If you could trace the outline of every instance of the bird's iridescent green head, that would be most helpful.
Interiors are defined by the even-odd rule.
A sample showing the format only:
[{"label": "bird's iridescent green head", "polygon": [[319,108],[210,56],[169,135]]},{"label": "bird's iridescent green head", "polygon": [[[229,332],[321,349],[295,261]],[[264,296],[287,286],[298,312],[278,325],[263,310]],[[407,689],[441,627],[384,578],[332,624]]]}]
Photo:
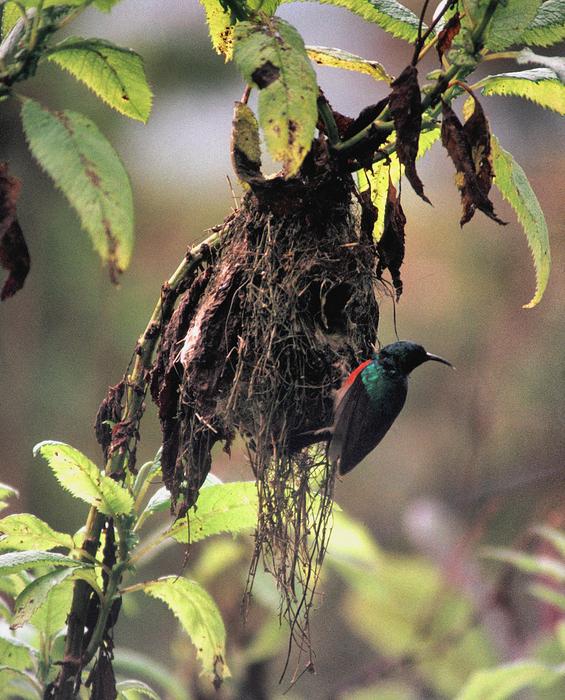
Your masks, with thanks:
[{"label": "bird's iridescent green head", "polygon": [[425,362],[430,360],[437,361],[452,367],[451,363],[440,357],[427,352],[423,346],[409,341],[399,341],[383,347],[375,356],[375,360],[386,369],[394,370],[402,374],[407,375],[417,367]]}]

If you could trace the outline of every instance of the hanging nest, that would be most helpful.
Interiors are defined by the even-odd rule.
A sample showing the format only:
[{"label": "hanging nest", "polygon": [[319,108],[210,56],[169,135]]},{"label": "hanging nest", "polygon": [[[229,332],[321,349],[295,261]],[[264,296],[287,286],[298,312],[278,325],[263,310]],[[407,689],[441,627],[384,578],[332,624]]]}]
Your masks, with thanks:
[{"label": "hanging nest", "polygon": [[308,642],[308,615],[328,537],[335,473],[323,449],[295,450],[299,435],[332,423],[333,393],[353,367],[371,355],[376,338],[379,311],[375,296],[377,253],[372,239],[373,211],[357,195],[352,178],[328,158],[324,143],[316,142],[298,177],[287,181],[279,177],[254,183],[239,207],[221,226],[219,248],[185,293],[165,331],[153,376],[152,393],[159,407],[163,433],[162,468],[177,514],[182,515],[194,502],[211,465],[211,448],[221,441],[227,451],[236,433],[244,439],[258,487],[259,509],[255,553],[250,573],[249,590],[260,557],[282,591],[282,612],[291,625],[293,639]]}]

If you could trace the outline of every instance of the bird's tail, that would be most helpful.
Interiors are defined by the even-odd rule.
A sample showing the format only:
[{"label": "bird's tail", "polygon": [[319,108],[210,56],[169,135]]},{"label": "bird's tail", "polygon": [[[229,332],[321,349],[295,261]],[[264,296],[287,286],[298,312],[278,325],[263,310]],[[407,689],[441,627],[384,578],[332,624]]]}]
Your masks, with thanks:
[{"label": "bird's tail", "polygon": [[289,450],[292,452],[297,452],[304,448],[319,442],[329,442],[332,437],[332,429],[327,427],[311,431],[308,431],[290,436],[289,441]]}]

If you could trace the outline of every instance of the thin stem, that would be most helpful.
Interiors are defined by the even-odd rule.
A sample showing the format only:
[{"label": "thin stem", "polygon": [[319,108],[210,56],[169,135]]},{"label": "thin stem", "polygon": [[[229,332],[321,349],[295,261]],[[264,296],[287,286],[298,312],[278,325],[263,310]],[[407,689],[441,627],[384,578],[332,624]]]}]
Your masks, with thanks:
[{"label": "thin stem", "polygon": [[324,124],[330,145],[333,146],[339,141],[339,133],[333,113],[324,95],[320,93],[317,103],[319,116]]},{"label": "thin stem", "polygon": [[506,51],[508,52],[489,53],[485,54],[482,58],[483,61],[489,61],[505,59],[517,59],[520,53],[519,51]]},{"label": "thin stem", "polygon": [[[177,297],[183,292],[190,277],[209,256],[209,251],[219,245],[219,233],[215,232],[188,252],[173,274],[161,289],[161,293],[145,329],[138,342],[133,367],[125,374],[126,394],[122,423],[134,422],[128,443],[118,449],[110,452],[105,469],[106,474],[118,475],[123,479],[131,459],[131,449],[143,411],[143,403],[154,352],[160,337],[163,323],[170,317]],[[76,696],[80,682],[80,676],[83,666],[96,654],[96,647],[101,641],[112,602],[117,590],[125,561],[120,561],[111,571],[105,604],[101,609],[92,638],[87,649],[83,651],[83,642],[87,613],[92,589],[86,581],[79,580],[75,582],[64,655],[60,674],[53,686],[53,696],[61,700],[70,700]],[[101,532],[107,516],[99,513],[96,508],[91,508],[86,522],[83,551],[79,561],[88,561],[95,555],[98,548]],[[120,535],[120,546],[125,546],[125,534]],[[127,551],[121,550],[119,554],[127,559]]]}]

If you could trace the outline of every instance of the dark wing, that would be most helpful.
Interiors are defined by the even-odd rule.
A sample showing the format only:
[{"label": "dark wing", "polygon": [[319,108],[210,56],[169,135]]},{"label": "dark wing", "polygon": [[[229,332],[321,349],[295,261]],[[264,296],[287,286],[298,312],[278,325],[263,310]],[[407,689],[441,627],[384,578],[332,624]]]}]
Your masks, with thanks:
[{"label": "dark wing", "polygon": [[404,380],[388,382],[382,387],[383,391],[377,402],[371,401],[359,372],[348,386],[344,386],[345,392],[338,394],[334,417],[333,436],[328,449],[329,460],[338,464],[341,475],[349,472],[368,454],[378,445],[398,415],[404,404],[406,396],[406,384]]}]

